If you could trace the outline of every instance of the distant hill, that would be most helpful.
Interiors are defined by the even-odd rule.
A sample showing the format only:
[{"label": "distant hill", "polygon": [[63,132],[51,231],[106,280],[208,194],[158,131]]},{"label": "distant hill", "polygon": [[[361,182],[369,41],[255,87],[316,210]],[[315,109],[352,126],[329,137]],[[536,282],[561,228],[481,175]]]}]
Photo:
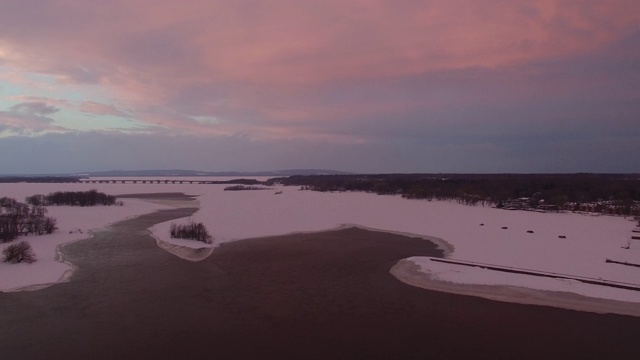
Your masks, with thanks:
[{"label": "distant hill", "polygon": [[280,177],[298,175],[341,175],[350,173],[332,170],[314,169],[293,169],[287,170],[265,171],[243,172],[214,172],[176,169],[174,170],[116,170],[108,171],[86,172],[74,174],[67,174],[65,175],[91,177],[143,177],[158,176],[162,177],[173,176],[195,177],[202,176],[214,176],[233,177],[256,176]]}]

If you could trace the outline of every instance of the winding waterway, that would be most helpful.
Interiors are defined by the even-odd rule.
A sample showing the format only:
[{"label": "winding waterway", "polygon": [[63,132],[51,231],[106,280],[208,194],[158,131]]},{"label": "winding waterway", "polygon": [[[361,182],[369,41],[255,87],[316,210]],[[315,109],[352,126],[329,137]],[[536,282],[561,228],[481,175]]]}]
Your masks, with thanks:
[{"label": "winding waterway", "polygon": [[353,228],[324,232],[245,240],[220,246],[210,257],[200,262],[184,261],[158,248],[147,230],[153,224],[191,215],[196,208],[161,211],[118,223],[88,239],[64,247],[65,258],[80,267],[70,281],[32,292],[0,293],[0,359],[187,359],[191,358],[246,359],[440,359],[445,358],[468,359],[637,359],[639,354],[640,318],[615,315],[603,315],[538,306],[512,304],[415,288],[396,280],[388,271],[400,259],[412,256],[442,256],[435,245],[423,239]]}]

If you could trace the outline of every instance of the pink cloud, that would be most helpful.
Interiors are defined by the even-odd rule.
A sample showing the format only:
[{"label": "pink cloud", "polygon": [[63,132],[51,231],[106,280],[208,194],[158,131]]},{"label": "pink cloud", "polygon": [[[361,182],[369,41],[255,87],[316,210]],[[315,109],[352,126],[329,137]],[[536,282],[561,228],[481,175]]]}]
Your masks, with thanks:
[{"label": "pink cloud", "polygon": [[[452,95],[444,93],[440,88],[424,90],[421,97],[410,97],[406,88],[375,91],[375,87],[431,74],[483,69],[490,71],[506,71],[545,61],[557,61],[595,52],[637,30],[640,22],[640,3],[633,0],[592,1],[587,4],[568,0],[438,1],[325,0],[321,1],[223,1],[195,0],[187,2],[138,0],[37,2],[37,6],[24,0],[4,0],[0,6],[0,44],[2,62],[18,71],[48,73],[65,83],[95,84],[108,88],[117,106],[104,105],[97,99],[89,99],[80,106],[80,111],[123,116],[122,108],[130,109],[141,120],[151,125],[188,133],[205,134],[248,133],[255,137],[331,135],[315,122],[337,122],[347,119],[360,119],[387,114],[391,118],[405,112],[454,106],[471,102],[497,102],[496,94],[481,91],[465,92],[467,82]],[[523,72],[507,77],[486,80],[504,82],[500,96],[539,96],[549,91],[561,93],[576,86],[552,81],[528,90],[536,74]],[[207,124],[193,120],[198,116],[211,116],[221,119],[219,124]],[[295,125],[303,122],[310,125],[305,128]]]}]

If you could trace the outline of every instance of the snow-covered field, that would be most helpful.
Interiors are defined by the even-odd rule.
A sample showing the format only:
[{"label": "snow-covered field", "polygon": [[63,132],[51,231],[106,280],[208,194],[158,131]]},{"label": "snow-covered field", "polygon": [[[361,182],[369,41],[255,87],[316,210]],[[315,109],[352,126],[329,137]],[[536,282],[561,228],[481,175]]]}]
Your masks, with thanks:
[{"label": "snow-covered field", "polygon": [[[500,210],[487,207],[471,207],[454,203],[404,199],[394,196],[381,196],[363,193],[321,193],[309,191],[298,191],[296,187],[282,187],[283,194],[275,195],[275,190],[251,191],[223,191],[224,185],[168,184],[0,184],[0,196],[10,196],[22,201],[25,196],[57,190],[86,190],[94,188],[110,194],[167,192],[181,192],[198,196],[200,210],[189,219],[205,223],[217,244],[246,238],[332,229],[344,224],[353,224],[378,229],[441,238],[455,248],[448,258],[615,281],[640,285],[640,268],[606,263],[605,259],[640,263],[640,250],[622,249],[629,244],[635,222],[621,217],[595,216],[566,213],[558,214]],[[422,258],[412,258],[430,277],[457,283],[514,285],[536,289],[569,291],[591,296],[640,302],[640,293],[627,290],[605,290],[600,286],[520,275],[513,275],[443,264],[434,265]],[[45,259],[37,248],[38,262],[30,265],[0,265],[0,290],[11,288],[5,281],[23,268],[34,267]],[[139,202],[126,200],[121,218],[143,211],[151,211],[161,205],[150,204],[144,209]],[[55,208],[50,208],[50,214],[57,217],[61,229],[80,227],[84,230],[92,227],[87,218],[82,225],[66,225],[74,216],[54,213]],[[169,223],[157,224],[152,230],[155,236],[163,241],[170,241],[168,234]],[[184,241],[181,243],[199,247],[202,243]],[[118,219],[114,219],[95,225],[100,227]],[[99,214],[92,209],[87,215]],[[98,215],[102,221],[106,216]],[[50,241],[43,237],[39,241]]]}]

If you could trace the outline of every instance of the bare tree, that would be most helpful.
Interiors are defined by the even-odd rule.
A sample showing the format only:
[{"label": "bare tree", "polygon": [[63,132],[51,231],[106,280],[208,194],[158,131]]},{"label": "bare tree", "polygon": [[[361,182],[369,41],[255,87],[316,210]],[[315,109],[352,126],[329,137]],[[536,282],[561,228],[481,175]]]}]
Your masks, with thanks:
[{"label": "bare tree", "polygon": [[2,253],[4,256],[4,262],[17,263],[24,262],[31,263],[36,261],[35,255],[29,243],[25,241],[22,241],[17,243],[10,245],[3,249]]}]

